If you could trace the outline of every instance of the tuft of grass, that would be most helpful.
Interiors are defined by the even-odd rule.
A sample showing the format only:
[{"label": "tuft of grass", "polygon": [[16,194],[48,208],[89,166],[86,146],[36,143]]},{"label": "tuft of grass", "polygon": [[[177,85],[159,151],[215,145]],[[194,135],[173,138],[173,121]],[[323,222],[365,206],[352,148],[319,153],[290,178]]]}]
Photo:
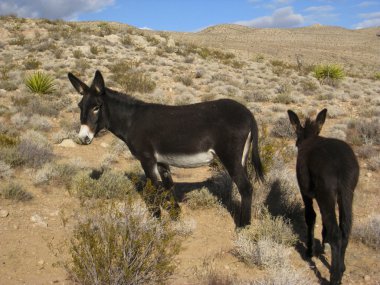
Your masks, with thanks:
[{"label": "tuft of grass", "polygon": [[72,262],[64,264],[72,280],[81,284],[108,284],[112,285],[123,284],[137,285],[148,284],[164,284],[173,272],[175,267],[173,261],[179,250],[179,245],[167,221],[154,219],[149,214],[142,206],[128,199],[125,203],[106,205],[102,202],[96,209],[88,209],[86,216],[82,217],[73,231],[73,236],[70,241],[70,253]]},{"label": "tuft of grass", "polygon": [[376,72],[373,76],[373,79],[376,80],[380,80],[380,72]]},{"label": "tuft of grass", "polygon": [[375,214],[377,215],[372,215],[369,219],[361,223],[356,226],[354,223],[354,225],[352,233],[353,238],[354,238],[373,248],[378,249],[380,248],[380,214]]},{"label": "tuft of grass", "polygon": [[290,250],[283,245],[276,242],[269,238],[260,239],[256,242],[251,242],[253,241],[248,239],[242,234],[238,234],[238,238],[235,240],[235,244],[234,253],[247,264],[251,266],[255,265],[260,267],[267,268],[280,267],[287,263],[290,255]]},{"label": "tuft of grass", "polygon": [[10,182],[12,183],[7,184],[1,191],[1,195],[3,198],[12,200],[17,201],[28,201],[32,199],[33,197],[31,193],[27,192],[21,184]]},{"label": "tuft of grass", "polygon": [[32,57],[33,58],[29,58],[24,61],[24,65],[26,70],[30,70],[37,69],[41,66],[42,63],[38,60]]},{"label": "tuft of grass", "polygon": [[316,65],[313,70],[314,76],[319,80],[321,84],[326,84],[334,86],[341,80],[345,77],[344,71],[342,67],[336,64],[319,64],[321,65]]},{"label": "tuft of grass", "polygon": [[38,71],[31,74],[27,77],[26,76],[25,83],[26,87],[33,93],[42,94],[49,94],[54,92],[55,90],[55,86],[54,79],[49,75],[39,71]]},{"label": "tuft of grass", "polygon": [[202,209],[215,207],[219,205],[219,202],[217,198],[209,192],[209,190],[205,187],[200,188],[202,189],[192,191],[192,192],[186,194],[186,202],[188,206],[192,209]]}]

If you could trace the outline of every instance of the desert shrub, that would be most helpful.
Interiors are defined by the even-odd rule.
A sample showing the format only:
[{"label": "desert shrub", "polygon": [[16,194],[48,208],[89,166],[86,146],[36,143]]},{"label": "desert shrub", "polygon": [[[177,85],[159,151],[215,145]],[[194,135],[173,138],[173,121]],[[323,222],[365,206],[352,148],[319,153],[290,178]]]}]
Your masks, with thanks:
[{"label": "desert shrub", "polygon": [[27,105],[24,109],[24,113],[29,116],[38,115],[52,117],[56,117],[59,113],[60,109],[64,107],[64,105],[60,103],[59,99],[51,98],[51,100],[43,100],[46,98],[40,98],[36,97],[29,100],[28,101]]},{"label": "desert shrub", "polygon": [[237,238],[235,241],[234,253],[242,260],[247,264],[251,266],[255,265],[266,268],[279,267],[283,266],[288,263],[289,256],[291,251],[283,245],[276,242],[269,238],[264,238],[254,242],[246,237],[243,233],[239,233]]},{"label": "desert shrub", "polygon": [[376,171],[380,169],[380,155],[376,155],[372,157],[368,160],[368,169],[373,170],[371,171]]},{"label": "desert shrub", "polygon": [[55,86],[54,79],[49,75],[39,71],[38,71],[31,74],[27,77],[26,76],[25,83],[26,87],[33,93],[44,94],[48,94],[54,92],[55,88]]},{"label": "desert shrub", "polygon": [[84,74],[89,67],[90,69],[90,65],[89,61],[83,58],[78,58],[80,59],[76,60],[75,65],[75,67],[78,71],[79,69],[80,74]]},{"label": "desert shrub", "polygon": [[173,258],[178,252],[178,243],[166,220],[156,220],[140,205],[129,200],[123,204],[115,204],[99,206],[95,209],[87,210],[87,215],[81,218],[73,231],[73,236],[70,241],[70,253],[72,260],[66,267],[72,279],[81,284],[128,284],[132,285],[145,284],[164,284],[174,271]]},{"label": "desert shrub", "polygon": [[49,119],[43,116],[40,116],[39,114],[35,114],[29,119],[29,123],[31,127],[35,130],[45,131],[49,131],[52,127],[52,125]]},{"label": "desert shrub", "polygon": [[15,127],[19,129],[25,127],[25,125],[28,121],[28,117],[23,114],[19,113],[15,113],[11,118],[11,122]]},{"label": "desert shrub", "polygon": [[186,86],[191,86],[193,83],[193,81],[191,77],[187,75],[180,75],[175,77],[175,81],[180,82]]},{"label": "desert shrub", "polygon": [[336,64],[321,64],[315,66],[313,71],[314,75],[321,83],[322,84],[326,84],[334,86],[341,80],[345,77],[345,75],[342,67]]},{"label": "desert shrub", "polygon": [[7,163],[1,160],[0,161],[0,179],[5,179],[11,177],[13,173],[13,171],[10,165]]},{"label": "desert shrub", "polygon": [[318,91],[318,85],[311,79],[305,78],[307,79],[302,79],[300,82],[300,84],[304,93],[308,95],[311,94],[313,94],[317,89]]},{"label": "desert shrub", "polygon": [[355,223],[352,232],[353,239],[354,238],[376,249],[380,249],[380,215],[376,214],[371,216],[367,220],[360,223]]},{"label": "desert shrub", "polygon": [[28,41],[25,37],[24,35],[20,34],[18,35],[16,35],[18,36],[14,38],[10,40],[9,40],[8,44],[10,45],[14,45],[23,46],[28,43]]},{"label": "desert shrub", "polygon": [[74,58],[79,59],[83,57],[84,57],[84,55],[82,51],[80,50],[74,50],[73,53]]},{"label": "desert shrub", "polygon": [[17,150],[17,147],[19,143],[19,138],[12,136],[6,134],[0,133],[0,160],[4,161],[7,164],[11,166],[16,166],[21,164],[22,162],[19,154]]},{"label": "desert shrub", "polygon": [[156,87],[156,83],[150,79],[151,78],[144,73],[145,72],[139,71],[128,71],[123,74],[119,74],[117,77],[113,76],[113,80],[120,84],[126,92],[132,92],[149,93],[153,91]]},{"label": "desert shrub", "polygon": [[187,219],[183,220],[181,219],[172,223],[171,227],[176,234],[180,236],[184,236],[184,237],[188,236],[193,232],[196,227],[196,221],[193,219]]},{"label": "desert shrub", "polygon": [[291,228],[288,220],[280,216],[275,217],[271,216],[267,211],[261,215],[260,219],[254,220],[250,226],[246,227],[239,232],[238,235],[239,238],[245,238],[251,242],[256,243],[260,240],[269,239],[279,244],[286,246],[292,246],[296,243],[297,239]]},{"label": "desert shrub", "polygon": [[288,118],[286,117],[279,117],[275,122],[271,131],[271,135],[275,137],[284,138],[294,138],[295,134],[293,133],[295,133],[292,127]]},{"label": "desert shrub", "polygon": [[95,55],[98,55],[100,51],[100,48],[99,47],[95,45],[91,45],[90,48],[90,52]]},{"label": "desert shrub", "polygon": [[130,35],[124,35],[123,37],[122,35],[120,42],[121,40],[121,43],[125,46],[131,46],[133,43],[132,39]]},{"label": "desert shrub", "polygon": [[374,79],[376,80],[380,80],[380,72],[376,72],[373,76]]},{"label": "desert shrub", "polygon": [[6,199],[8,199],[16,201],[28,201],[32,199],[33,197],[31,193],[27,192],[21,184],[11,182],[6,185],[1,190],[1,196]]},{"label": "desert shrub", "polygon": [[84,171],[77,174],[74,178],[72,182],[70,192],[72,193],[81,199],[90,198],[102,198],[106,199],[115,198],[122,198],[131,193],[134,188],[134,186],[130,180],[122,173],[107,170],[98,177],[92,177],[89,173]]},{"label": "desert shrub", "polygon": [[53,158],[53,151],[51,145],[45,137],[39,133],[31,130],[28,130],[21,136],[19,144],[17,146],[17,151],[18,155],[21,160],[22,164],[32,167],[38,167],[49,161]]},{"label": "desert shrub", "polygon": [[206,187],[202,187],[201,189],[192,191],[189,193],[187,193],[185,198],[186,200],[186,204],[192,209],[198,209],[211,208],[219,205],[219,202],[217,198],[213,195],[210,192]]},{"label": "desert shrub", "polygon": [[372,145],[362,145],[364,146],[357,147],[356,150],[357,153],[360,158],[363,158],[368,159],[373,157],[376,156],[377,152],[376,148]]},{"label": "desert shrub", "polygon": [[32,57],[30,58],[29,58],[24,61],[24,65],[26,70],[37,69],[41,66],[42,62]]},{"label": "desert shrub", "polygon": [[369,144],[380,145],[380,120],[376,118],[371,120],[363,120],[353,121],[349,123],[347,128],[346,135],[350,142],[358,145],[365,144]]}]

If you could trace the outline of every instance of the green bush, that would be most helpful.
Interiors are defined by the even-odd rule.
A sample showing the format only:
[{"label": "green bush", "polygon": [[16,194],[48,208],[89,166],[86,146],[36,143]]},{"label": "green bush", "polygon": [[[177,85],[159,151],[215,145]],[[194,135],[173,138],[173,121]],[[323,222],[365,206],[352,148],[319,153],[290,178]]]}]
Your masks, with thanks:
[{"label": "green bush", "polygon": [[380,72],[376,72],[373,77],[375,80],[380,80]]},{"label": "green bush", "polygon": [[70,253],[73,261],[66,264],[66,268],[73,280],[81,284],[108,284],[112,285],[123,284],[137,285],[141,284],[164,284],[173,272],[174,268],[174,256],[178,253],[179,245],[167,221],[163,219],[159,220],[152,218],[144,207],[128,199],[125,203],[107,205],[103,202],[97,208],[87,210],[86,216],[82,218],[74,229],[70,244]]},{"label": "green bush", "polygon": [[27,87],[31,92],[41,94],[49,94],[55,91],[55,86],[54,79],[49,75],[39,71],[37,71],[28,76],[25,80],[25,83]]},{"label": "green bush", "polygon": [[342,67],[336,64],[321,64],[315,66],[313,72],[314,72],[314,76],[322,83],[320,84],[327,84],[335,86],[337,83],[345,77],[345,75]]}]

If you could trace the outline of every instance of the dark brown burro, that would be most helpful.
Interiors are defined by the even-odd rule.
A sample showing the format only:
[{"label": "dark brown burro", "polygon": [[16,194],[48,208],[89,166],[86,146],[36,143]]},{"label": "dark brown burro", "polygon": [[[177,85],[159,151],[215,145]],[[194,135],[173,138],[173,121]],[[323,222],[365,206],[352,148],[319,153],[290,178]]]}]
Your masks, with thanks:
[{"label": "dark brown burro", "polygon": [[[319,136],[322,127],[326,119],[327,109],[323,109],[317,116],[315,122],[307,118],[303,128],[298,117],[293,111],[288,110],[289,119],[297,135],[297,142],[298,152],[296,169],[298,182],[305,208],[305,218],[307,226],[308,235],[307,240],[307,255],[312,258],[313,252],[314,229],[316,214],[313,208],[313,199],[316,199],[321,213],[323,225],[322,236],[322,244],[329,242],[331,249],[330,284],[340,284],[345,270],[345,265],[344,261],[346,248],[348,243],[352,222],[352,211],[353,193],[358,181],[359,173],[359,165],[353,151],[349,145],[341,140]],[[338,204],[339,214],[339,224],[338,226],[335,208],[337,203]]]}]

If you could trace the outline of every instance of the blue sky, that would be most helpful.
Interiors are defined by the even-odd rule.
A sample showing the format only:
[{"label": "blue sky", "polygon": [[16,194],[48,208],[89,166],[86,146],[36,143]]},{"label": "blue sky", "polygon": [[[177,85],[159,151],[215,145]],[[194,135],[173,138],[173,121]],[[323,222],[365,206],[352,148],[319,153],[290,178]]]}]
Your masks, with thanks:
[{"label": "blue sky", "polygon": [[351,29],[380,26],[380,0],[357,1],[349,0],[318,0],[308,1],[286,0],[193,0],[189,1],[183,0],[136,0],[132,1],[110,0],[0,0],[0,15],[13,14],[24,17],[40,17],[54,19],[60,18],[67,20],[91,20],[114,21],[130,24],[142,28],[148,28],[156,30],[185,31],[196,31],[208,26],[225,23],[236,23],[257,28],[274,27],[285,28],[298,27],[316,24],[340,26]]}]

